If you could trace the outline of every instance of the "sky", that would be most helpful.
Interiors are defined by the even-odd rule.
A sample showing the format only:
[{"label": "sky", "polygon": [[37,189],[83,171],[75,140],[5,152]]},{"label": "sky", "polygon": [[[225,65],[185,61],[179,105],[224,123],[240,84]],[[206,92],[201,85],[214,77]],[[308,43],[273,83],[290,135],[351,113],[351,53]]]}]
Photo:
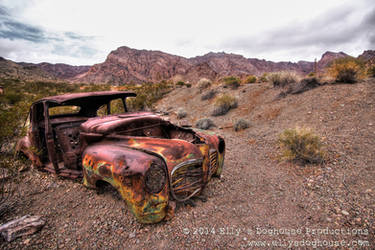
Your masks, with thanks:
[{"label": "sky", "polygon": [[111,51],[121,46],[125,46],[136,49],[157,50],[189,58],[212,52],[222,52],[240,54],[248,58],[256,58],[277,61],[319,60],[325,51],[344,52],[350,55],[357,56],[365,50],[375,49],[375,0],[369,0],[230,0],[191,0],[187,1],[165,0],[104,0],[0,0],[0,56],[18,62],[37,62],[64,63],[75,65],[90,65],[103,62]]}]

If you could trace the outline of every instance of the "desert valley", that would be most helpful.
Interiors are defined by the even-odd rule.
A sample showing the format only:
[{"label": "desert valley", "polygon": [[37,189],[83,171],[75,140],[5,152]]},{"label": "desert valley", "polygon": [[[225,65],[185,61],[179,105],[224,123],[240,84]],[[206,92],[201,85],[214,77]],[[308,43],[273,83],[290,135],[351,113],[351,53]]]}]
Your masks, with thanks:
[{"label": "desert valley", "polygon": [[[15,62],[4,58],[0,59],[0,85],[2,89],[0,114],[1,156],[1,224],[24,215],[40,215],[45,224],[37,233],[20,237],[10,242],[1,239],[0,247],[4,249],[26,248],[61,249],[117,249],[126,247],[140,249],[227,248],[278,248],[331,247],[372,249],[375,243],[375,185],[375,51],[367,50],[355,57],[339,52],[326,52],[314,62],[275,62],[225,53],[211,53],[191,58],[187,58],[158,51],[138,50],[124,46],[112,51],[104,62],[89,66],[74,66],[62,64]],[[147,225],[139,223],[131,214],[117,191],[110,186],[105,186],[96,191],[88,189],[81,184],[82,179],[71,180],[35,169],[29,160],[13,157],[16,140],[26,133],[23,127],[31,103],[43,97],[68,93],[97,91],[122,90],[137,92],[138,96],[130,105],[132,110],[145,110],[154,112],[178,125],[212,132],[223,137],[226,143],[226,154],[221,178],[213,178],[200,197],[193,198],[189,201],[178,203],[173,217],[156,224]]]}]

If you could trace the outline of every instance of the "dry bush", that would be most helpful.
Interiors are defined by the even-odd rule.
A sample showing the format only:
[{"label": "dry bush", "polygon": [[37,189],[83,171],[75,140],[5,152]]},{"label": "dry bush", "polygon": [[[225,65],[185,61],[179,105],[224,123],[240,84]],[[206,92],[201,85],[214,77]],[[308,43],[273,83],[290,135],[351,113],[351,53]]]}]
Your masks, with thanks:
[{"label": "dry bush", "polygon": [[120,90],[133,91],[137,93],[137,98],[127,98],[127,104],[128,108],[132,111],[148,109],[152,109],[153,106],[156,101],[160,100],[163,96],[171,91],[173,87],[173,83],[164,81],[163,82],[150,84],[145,83],[139,86],[126,86]]},{"label": "dry bush", "polygon": [[282,159],[293,161],[299,161],[303,163],[323,163],[324,153],[322,149],[322,144],[319,136],[315,135],[310,129],[306,128],[298,128],[298,127],[294,129],[287,129],[282,132],[279,136],[278,143],[282,151]]},{"label": "dry bush", "polygon": [[213,112],[212,113],[213,116],[220,116],[226,114],[229,110],[237,107],[238,103],[236,98],[232,96],[225,94],[216,98]]},{"label": "dry bush", "polygon": [[274,87],[284,87],[290,84],[291,84],[295,83],[299,81],[299,77],[295,72],[287,71],[282,71],[278,72],[274,72],[268,75],[268,80],[272,83]]},{"label": "dry bush", "polygon": [[259,82],[267,82],[268,80],[268,73],[263,73],[261,77],[259,78]]},{"label": "dry bush", "polygon": [[363,77],[364,73],[364,67],[363,63],[359,60],[355,58],[351,57],[347,57],[343,58],[340,58],[333,61],[329,66],[327,71],[330,76],[334,78],[336,82],[345,83],[354,83],[356,82]]},{"label": "dry bush", "polygon": [[234,125],[234,129],[236,132],[239,131],[246,129],[249,127],[249,122],[243,119],[240,119],[236,121]]},{"label": "dry bush", "polygon": [[211,128],[212,127],[216,127],[216,126],[212,120],[208,118],[205,118],[201,119],[197,121],[195,126],[200,129],[206,130]]},{"label": "dry bush", "polygon": [[368,76],[373,77],[375,77],[375,65],[371,65],[371,67],[370,65],[367,71]]},{"label": "dry bush", "polygon": [[210,90],[208,91],[207,92],[203,94],[202,93],[201,100],[209,100],[213,98],[214,96],[215,98],[216,92],[215,90]]},{"label": "dry bush", "polygon": [[212,84],[212,83],[209,79],[205,78],[201,78],[198,82],[198,88],[201,92],[204,88],[205,89],[211,86]]},{"label": "dry bush", "polygon": [[240,79],[232,76],[227,77],[223,78],[224,86],[225,87],[230,87],[232,89],[237,89],[240,85]]},{"label": "dry bush", "polygon": [[257,80],[256,76],[252,75],[251,75],[247,76],[247,78],[245,79],[245,83],[250,84],[251,83],[255,83]]},{"label": "dry bush", "polygon": [[179,108],[177,111],[176,116],[177,114],[177,119],[181,119],[186,117],[187,116],[187,112],[182,108]]},{"label": "dry bush", "polygon": [[318,87],[322,85],[324,85],[315,77],[308,77],[306,78],[305,78],[300,81],[290,85],[286,88],[281,91],[277,98],[283,98],[290,94],[300,94],[307,91]]},{"label": "dry bush", "polygon": [[183,87],[185,84],[186,83],[182,81],[178,81],[176,84],[177,87]]}]

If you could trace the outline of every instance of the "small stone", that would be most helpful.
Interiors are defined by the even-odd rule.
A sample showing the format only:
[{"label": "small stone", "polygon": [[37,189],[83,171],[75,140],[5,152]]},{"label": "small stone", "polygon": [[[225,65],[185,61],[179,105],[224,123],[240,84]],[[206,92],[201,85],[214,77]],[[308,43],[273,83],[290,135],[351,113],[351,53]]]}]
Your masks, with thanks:
[{"label": "small stone", "polygon": [[135,238],[136,235],[135,232],[133,232],[129,234],[129,238]]},{"label": "small stone", "polygon": [[344,215],[348,216],[349,214],[350,213],[345,210],[343,210],[340,212]]}]

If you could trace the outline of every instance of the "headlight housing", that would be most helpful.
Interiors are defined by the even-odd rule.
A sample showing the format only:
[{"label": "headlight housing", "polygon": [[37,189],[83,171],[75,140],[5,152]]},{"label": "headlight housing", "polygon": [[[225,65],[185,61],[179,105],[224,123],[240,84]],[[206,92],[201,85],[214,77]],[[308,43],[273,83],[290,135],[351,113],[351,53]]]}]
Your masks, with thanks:
[{"label": "headlight housing", "polygon": [[158,193],[162,190],[165,185],[167,177],[166,174],[166,169],[164,165],[160,165],[155,163],[152,163],[150,167],[147,171],[145,175],[145,184],[146,190],[150,193]]},{"label": "headlight housing", "polygon": [[225,142],[223,138],[221,137],[219,137],[219,143],[218,147],[219,153],[223,153],[225,150]]}]

